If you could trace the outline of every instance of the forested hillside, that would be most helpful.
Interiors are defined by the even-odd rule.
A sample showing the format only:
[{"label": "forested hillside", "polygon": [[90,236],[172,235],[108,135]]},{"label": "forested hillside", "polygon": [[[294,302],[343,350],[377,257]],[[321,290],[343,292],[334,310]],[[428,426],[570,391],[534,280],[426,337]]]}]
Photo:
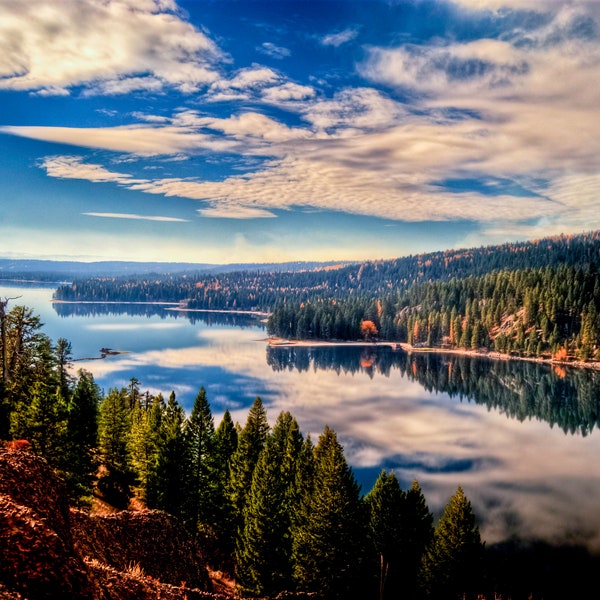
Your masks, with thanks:
[{"label": "forested hillside", "polygon": [[70,301],[178,302],[187,309],[252,310],[270,313],[268,328],[271,335],[299,339],[352,340],[362,339],[404,342],[417,346],[490,350],[523,356],[587,361],[600,359],[600,285],[598,278],[600,263],[600,231],[573,236],[561,236],[528,242],[433,253],[345,266],[310,269],[298,272],[242,271],[210,275],[196,274],[77,280],[56,290],[56,299]]}]

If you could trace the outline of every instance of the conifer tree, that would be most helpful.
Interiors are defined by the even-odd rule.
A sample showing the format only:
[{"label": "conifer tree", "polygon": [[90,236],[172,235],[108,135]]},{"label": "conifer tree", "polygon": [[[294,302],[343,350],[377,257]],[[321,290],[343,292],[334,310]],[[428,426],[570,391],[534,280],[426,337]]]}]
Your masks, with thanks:
[{"label": "conifer tree", "polygon": [[61,392],[64,398],[68,400],[71,385],[72,383],[72,378],[67,370],[72,358],[72,346],[70,342],[64,338],[59,338],[56,343],[55,350],[58,374],[59,384]]},{"label": "conifer tree", "polygon": [[302,445],[302,439],[297,422],[289,412],[281,412],[260,455],[253,475],[251,488],[244,507],[244,527],[238,539],[236,550],[238,573],[238,583],[242,591],[255,595],[272,595],[292,588],[292,519],[296,466]]},{"label": "conifer tree", "polygon": [[148,504],[149,498],[149,484],[156,466],[160,432],[158,428],[153,431],[151,427],[152,406],[147,408],[139,402],[136,402],[131,410],[131,425],[128,438],[128,445],[131,457],[132,466],[135,473],[139,497]]},{"label": "conifer tree", "polygon": [[364,561],[364,552],[367,540],[365,512],[359,496],[360,489],[351,470],[347,464],[341,447],[334,432],[326,426],[315,448],[313,484],[310,496],[303,508],[305,512],[299,527],[295,528],[295,565],[294,574],[298,587],[304,591],[320,592],[327,599],[359,597],[365,584]]},{"label": "conifer tree", "polygon": [[214,422],[204,387],[201,387],[195,399],[191,414],[185,425],[185,432],[189,455],[188,476],[188,503],[185,510],[185,518],[191,531],[196,532],[200,523],[207,534],[214,535],[217,519],[217,508],[221,501],[219,490],[219,482],[216,472],[216,462],[215,433]]},{"label": "conifer tree", "polygon": [[433,600],[474,599],[481,590],[483,578],[483,553],[484,547],[481,541],[479,530],[471,504],[465,496],[463,489],[459,486],[447,504],[435,529],[433,539],[424,555],[422,573],[423,588],[428,598]]},{"label": "conifer tree", "polygon": [[215,432],[215,450],[216,454],[217,468],[219,475],[222,479],[224,485],[229,481],[231,460],[234,453],[237,447],[238,441],[238,434],[228,409],[226,409],[220,423]]},{"label": "conifer tree", "polygon": [[430,512],[425,498],[416,478],[412,483],[411,488],[407,490],[404,496],[404,508],[402,516],[402,542],[400,559],[401,565],[401,577],[404,594],[407,599],[413,598],[416,594],[420,566],[425,551],[433,537],[433,516]]},{"label": "conifer tree", "polygon": [[213,556],[217,567],[232,572],[235,540],[235,523],[238,522],[234,518],[232,501],[228,493],[230,477],[230,468],[233,455],[237,447],[238,433],[228,409],[226,409],[221,421],[215,432],[215,467],[218,484],[218,493],[221,499],[217,507],[216,532],[217,542]]},{"label": "conifer tree", "polygon": [[130,427],[130,417],[129,402],[125,391],[113,388],[101,402],[99,410],[99,427],[98,431],[100,459],[105,473],[99,477],[98,488],[108,501],[120,508],[126,507],[131,494],[131,486],[133,482],[133,475],[128,447],[128,438]]},{"label": "conifer tree", "polygon": [[65,466],[64,448],[68,445],[67,434],[67,405],[58,388],[39,380],[34,383],[30,390],[30,396],[28,404],[21,402],[19,409],[12,414],[11,431],[13,437],[27,439],[36,453],[44,457],[53,467],[63,470]]},{"label": "conifer tree", "polygon": [[185,413],[177,401],[174,392],[171,392],[162,420],[159,446],[157,456],[155,480],[156,490],[156,507],[180,518],[184,518],[187,503],[189,451],[184,431]]},{"label": "conifer tree", "polygon": [[388,474],[384,469],[379,476],[370,492],[366,495],[365,500],[368,511],[370,536],[378,557],[378,586],[380,599],[397,597],[399,593],[398,578],[401,562],[404,528],[403,518],[406,504],[406,495],[401,489],[398,481],[394,473]]},{"label": "conifer tree", "polygon": [[153,399],[147,414],[147,427],[146,432],[148,436],[147,442],[147,463],[146,467],[147,477],[144,497],[146,502],[149,507],[153,507],[157,506],[158,484],[157,476],[158,462],[158,452],[162,437],[162,423],[166,409],[166,404],[161,393],[158,393]]},{"label": "conifer tree", "polygon": [[79,370],[77,382],[71,394],[68,406],[67,426],[68,432],[68,447],[64,450],[68,456],[68,460],[65,466],[67,470],[67,481],[74,501],[87,501],[91,495],[93,481],[97,466],[94,457],[94,452],[98,444],[98,424],[99,406],[102,399],[100,390],[94,379],[92,374],[83,370]]},{"label": "conifer tree", "polygon": [[243,530],[243,510],[247,494],[252,482],[252,476],[260,454],[266,442],[269,426],[265,410],[261,398],[257,396],[249,412],[245,426],[239,433],[237,447],[231,459],[230,471],[229,494],[233,508],[233,513],[236,520],[236,535]]}]

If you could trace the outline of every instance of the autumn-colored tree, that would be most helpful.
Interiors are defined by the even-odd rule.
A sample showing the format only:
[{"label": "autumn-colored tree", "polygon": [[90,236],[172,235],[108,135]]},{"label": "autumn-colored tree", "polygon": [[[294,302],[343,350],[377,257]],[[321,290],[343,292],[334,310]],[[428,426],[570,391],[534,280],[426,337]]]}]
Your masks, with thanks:
[{"label": "autumn-colored tree", "polygon": [[378,333],[377,328],[375,324],[372,320],[363,320],[360,325],[360,329],[361,335],[365,340],[370,341],[377,337]]}]

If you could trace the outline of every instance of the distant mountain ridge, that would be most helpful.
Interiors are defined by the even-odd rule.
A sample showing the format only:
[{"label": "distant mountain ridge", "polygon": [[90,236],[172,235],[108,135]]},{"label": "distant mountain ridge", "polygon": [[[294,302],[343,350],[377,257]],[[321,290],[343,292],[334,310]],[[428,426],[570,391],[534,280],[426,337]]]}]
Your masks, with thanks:
[{"label": "distant mountain ridge", "polygon": [[[222,273],[245,270],[290,271],[297,271],[330,266],[339,264],[339,262],[295,261],[280,263],[240,263],[220,264],[206,263],[172,262],[102,261],[91,262],[42,260],[34,259],[0,259],[0,279],[22,280],[27,279],[34,279],[42,281],[61,281],[89,277],[118,277],[132,275],[158,274],[162,275],[190,273]],[[350,264],[348,260],[342,264]]]}]

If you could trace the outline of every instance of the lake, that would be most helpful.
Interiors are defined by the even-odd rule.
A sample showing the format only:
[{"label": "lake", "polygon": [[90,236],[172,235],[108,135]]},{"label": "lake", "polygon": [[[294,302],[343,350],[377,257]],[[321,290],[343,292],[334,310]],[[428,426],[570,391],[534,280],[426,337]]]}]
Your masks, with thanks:
[{"label": "lake", "polygon": [[[217,425],[226,407],[243,426],[254,397],[261,396],[272,424],[281,410],[288,410],[296,417],[304,434],[310,433],[315,442],[326,424],[335,430],[364,492],[368,491],[382,468],[393,469],[405,489],[417,478],[431,510],[438,515],[459,484],[463,487],[481,521],[482,538],[489,544],[515,536],[558,544],[580,544],[600,553],[600,373],[525,362],[478,359],[442,354],[409,354],[386,347],[268,347],[264,322],[255,316],[181,312],[165,305],[52,304],[52,287],[0,285],[0,297],[16,297],[9,305],[23,304],[34,309],[44,324],[43,331],[55,341],[61,336],[72,342],[74,367],[89,370],[103,390],[128,386],[132,377],[139,379],[141,390],[168,395],[172,390],[188,412],[200,385],[205,387]],[[124,352],[100,360],[100,347]]]}]

